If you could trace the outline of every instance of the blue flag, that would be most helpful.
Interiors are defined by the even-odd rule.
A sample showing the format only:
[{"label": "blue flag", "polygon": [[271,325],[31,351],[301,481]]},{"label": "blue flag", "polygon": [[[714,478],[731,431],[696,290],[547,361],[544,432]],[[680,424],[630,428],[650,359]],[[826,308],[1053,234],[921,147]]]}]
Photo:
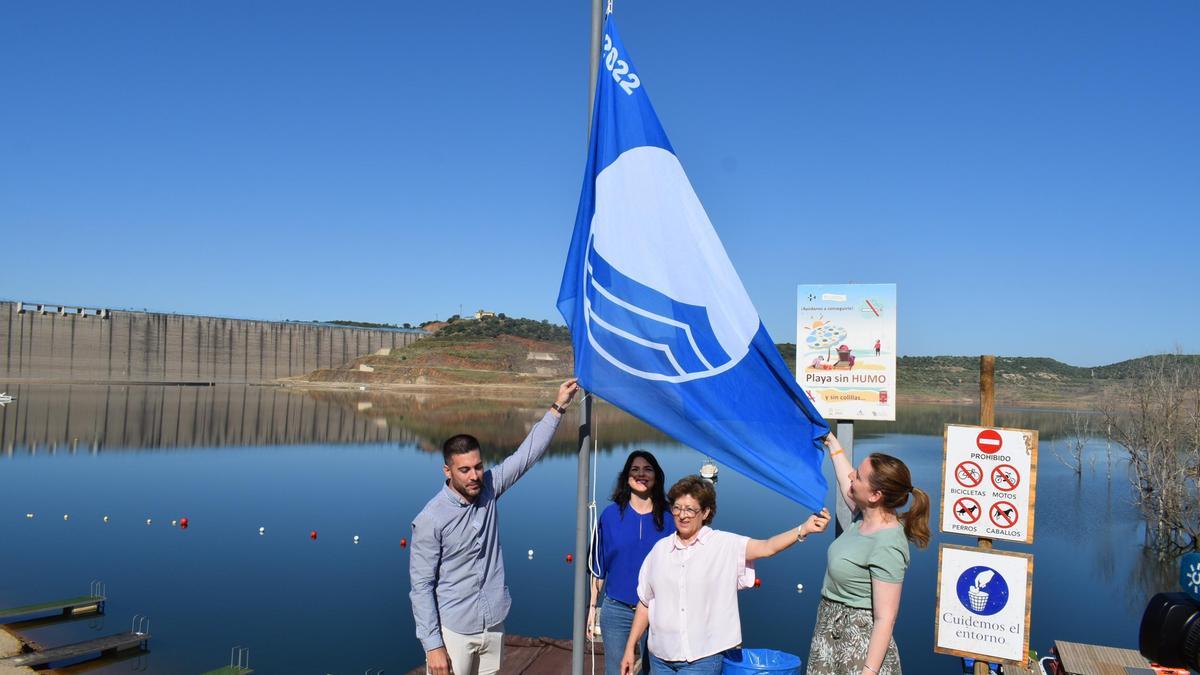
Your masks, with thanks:
[{"label": "blue flag", "polygon": [[588,159],[574,231],[557,305],[572,333],[576,373],[582,386],[698,451],[815,511],[821,507],[827,487],[821,470],[822,438],[830,429],[794,379],[771,340],[671,146],[610,16],[606,21],[593,112]]}]

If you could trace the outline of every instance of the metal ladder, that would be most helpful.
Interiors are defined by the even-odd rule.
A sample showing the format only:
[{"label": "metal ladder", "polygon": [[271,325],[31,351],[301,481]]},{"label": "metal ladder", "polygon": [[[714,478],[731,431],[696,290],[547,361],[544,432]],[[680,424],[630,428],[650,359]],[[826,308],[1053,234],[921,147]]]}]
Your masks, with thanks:
[{"label": "metal ladder", "polygon": [[[148,636],[150,624],[150,620],[148,616],[137,614],[132,617],[130,633],[140,636]],[[145,648],[145,642],[143,641],[142,647]]]},{"label": "metal ladder", "polygon": [[249,648],[238,645],[231,648],[230,664],[230,668],[236,671],[241,670],[249,670]]}]

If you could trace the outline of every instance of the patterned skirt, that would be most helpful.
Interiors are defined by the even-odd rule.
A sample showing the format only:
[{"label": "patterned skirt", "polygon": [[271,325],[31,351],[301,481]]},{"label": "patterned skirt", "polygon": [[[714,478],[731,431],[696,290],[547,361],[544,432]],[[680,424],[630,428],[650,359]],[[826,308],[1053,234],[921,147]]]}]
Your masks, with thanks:
[{"label": "patterned skirt", "polygon": [[[807,663],[807,675],[861,675],[873,627],[873,612],[869,609],[854,608],[841,603],[822,598],[818,608],[817,620]],[[878,675],[902,675],[896,643],[891,639]]]}]

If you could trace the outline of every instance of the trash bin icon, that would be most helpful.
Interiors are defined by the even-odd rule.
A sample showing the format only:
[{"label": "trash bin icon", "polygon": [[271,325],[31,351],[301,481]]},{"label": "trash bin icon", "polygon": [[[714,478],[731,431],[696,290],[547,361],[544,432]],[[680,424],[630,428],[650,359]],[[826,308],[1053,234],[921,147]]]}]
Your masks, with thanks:
[{"label": "trash bin icon", "polygon": [[981,590],[977,586],[972,586],[969,590],[968,595],[972,610],[976,612],[981,612],[986,608],[989,593]]}]

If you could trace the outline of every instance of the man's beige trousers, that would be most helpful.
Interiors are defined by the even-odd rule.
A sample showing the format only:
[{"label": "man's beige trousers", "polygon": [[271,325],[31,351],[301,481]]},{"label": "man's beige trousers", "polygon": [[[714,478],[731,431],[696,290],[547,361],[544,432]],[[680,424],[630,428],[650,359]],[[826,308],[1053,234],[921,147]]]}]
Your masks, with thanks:
[{"label": "man's beige trousers", "polygon": [[502,658],[504,625],[502,623],[482,633],[465,635],[454,632],[442,626],[441,631],[444,644],[450,659],[453,675],[498,675]]}]

